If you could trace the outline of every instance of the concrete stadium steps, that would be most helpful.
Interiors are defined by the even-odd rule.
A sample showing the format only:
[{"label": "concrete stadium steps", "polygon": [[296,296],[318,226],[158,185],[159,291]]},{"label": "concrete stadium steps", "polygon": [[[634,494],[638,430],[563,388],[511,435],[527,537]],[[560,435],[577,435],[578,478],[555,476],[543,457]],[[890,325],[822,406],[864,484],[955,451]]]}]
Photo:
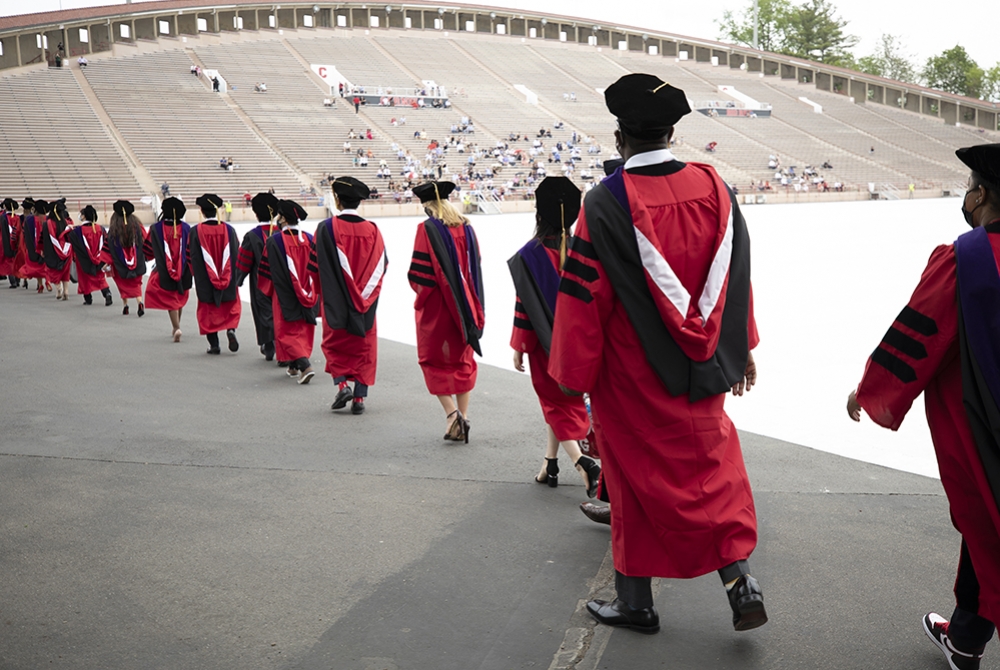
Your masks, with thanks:
[{"label": "concrete stadium steps", "polygon": [[[295,175],[243,122],[217,94],[213,94],[200,79],[190,74],[191,59],[180,49],[98,62],[84,71],[87,79],[116,126],[157,183],[167,181],[173,194],[192,198],[204,192],[214,192],[227,199],[236,199],[244,193],[273,188],[280,196],[298,194],[301,186]],[[232,172],[219,169],[219,159],[223,157],[232,157],[238,167]]]},{"label": "concrete stadium steps", "polygon": [[337,35],[295,40],[292,45],[310,64],[332,65],[355,86],[365,86],[370,91],[380,86],[388,88],[415,88],[421,83],[414,80],[381,52],[365,36]]},{"label": "concrete stadium steps", "polygon": [[[252,50],[241,44],[213,45],[194,49],[198,57],[208,68],[217,68],[230,86],[229,96],[293,165],[314,179],[323,174],[342,173],[352,168],[350,157],[342,152],[343,142],[353,124],[357,132],[357,123],[346,116],[346,109],[324,108],[323,99],[327,97],[285,45],[278,40],[254,42]],[[359,178],[374,177],[375,169],[357,168]],[[267,93],[254,92],[254,86],[261,81],[267,85]]]},{"label": "concrete stadium steps", "polygon": [[121,155],[69,70],[53,68],[0,79],[0,162],[4,167],[0,172],[0,195],[20,200],[26,197],[100,200],[141,197],[143,190],[129,170]]}]

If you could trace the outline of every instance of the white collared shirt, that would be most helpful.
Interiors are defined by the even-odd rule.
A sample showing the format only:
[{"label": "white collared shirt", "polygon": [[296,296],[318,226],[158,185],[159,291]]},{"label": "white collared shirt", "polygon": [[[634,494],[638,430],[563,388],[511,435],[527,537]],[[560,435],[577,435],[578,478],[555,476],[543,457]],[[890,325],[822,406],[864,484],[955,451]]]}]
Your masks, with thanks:
[{"label": "white collared shirt", "polygon": [[664,163],[676,160],[676,158],[669,149],[661,149],[641,153],[632,156],[624,165],[625,170]]},{"label": "white collared shirt", "polygon": [[343,216],[347,215],[360,216],[356,209],[345,209],[340,212],[338,216]]}]

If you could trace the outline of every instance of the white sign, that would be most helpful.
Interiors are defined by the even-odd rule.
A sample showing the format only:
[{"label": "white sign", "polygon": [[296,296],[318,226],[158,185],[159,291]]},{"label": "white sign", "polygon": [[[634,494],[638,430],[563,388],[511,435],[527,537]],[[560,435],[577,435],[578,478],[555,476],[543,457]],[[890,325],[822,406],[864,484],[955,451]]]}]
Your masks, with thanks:
[{"label": "white sign", "polygon": [[331,94],[335,93],[339,90],[339,86],[342,82],[347,90],[351,89],[351,84],[344,75],[340,73],[334,65],[311,64],[312,71],[330,87]]}]

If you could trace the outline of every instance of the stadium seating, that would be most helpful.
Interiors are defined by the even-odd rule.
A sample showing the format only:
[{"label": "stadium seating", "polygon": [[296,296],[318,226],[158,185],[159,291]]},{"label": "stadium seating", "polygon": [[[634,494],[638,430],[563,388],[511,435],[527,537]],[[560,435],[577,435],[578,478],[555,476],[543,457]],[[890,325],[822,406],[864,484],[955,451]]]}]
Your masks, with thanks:
[{"label": "stadium seating", "polygon": [[[81,73],[130,151],[156,184],[168,182],[174,195],[194,196],[207,190],[231,199],[272,187],[281,195],[297,195],[330,174],[353,174],[381,188],[375,174],[384,159],[397,180],[404,164],[396,158],[397,147],[422,162],[431,139],[446,143],[463,116],[472,118],[476,133],[460,137],[468,148],[490,149],[500,143],[526,152],[532,141],[508,142],[511,133],[532,138],[543,128],[553,132],[540,159],[554,175],[561,171],[546,161],[555,142],[567,142],[575,131],[605,148],[602,154],[583,153],[581,166],[608,158],[615,124],[604,106],[602,90],[626,72],[651,72],[685,90],[692,101],[733,100],[718,89],[724,84],[773,107],[771,117],[711,117],[695,112],[677,126],[675,152],[682,160],[711,162],[727,180],[739,186],[776,177],[766,162],[772,153],[800,169],[829,161],[835,168],[820,171],[825,179],[865,190],[868,183],[948,189],[963,181],[966,173],[954,157],[955,147],[999,139],[996,133],[946,125],[938,119],[878,104],[857,105],[841,94],[819,91],[813,86],[709,64],[571,44],[488,35],[430,32],[319,30],[245,33],[240,40],[193,41],[187,49],[169,41],[147,53],[95,60]],[[0,77],[0,157],[8,167],[0,173],[0,195],[105,199],[146,195],[130,169],[126,152],[107,130],[71,71],[55,67]],[[309,64],[333,66],[355,87],[408,90],[430,79],[447,90],[452,108],[440,109],[365,105],[356,113],[349,101],[328,93],[309,70]],[[213,94],[205,79],[190,75],[195,63],[220,72],[230,87],[227,94]],[[446,155],[447,174],[465,169],[470,153]],[[361,135],[370,127],[374,140],[351,139],[351,154],[342,150],[350,129]],[[367,167],[356,166],[353,158],[358,148],[373,152]],[[501,183],[527,168],[519,164],[498,175]],[[222,157],[232,157],[237,167],[233,172],[219,168]],[[823,107],[819,115],[800,96]],[[267,84],[267,93],[254,92],[259,81]],[[333,107],[322,105],[327,96],[337,99]],[[713,154],[704,150],[709,141],[717,143]],[[534,104],[521,87],[538,97]],[[406,116],[406,125],[392,124]]]}]

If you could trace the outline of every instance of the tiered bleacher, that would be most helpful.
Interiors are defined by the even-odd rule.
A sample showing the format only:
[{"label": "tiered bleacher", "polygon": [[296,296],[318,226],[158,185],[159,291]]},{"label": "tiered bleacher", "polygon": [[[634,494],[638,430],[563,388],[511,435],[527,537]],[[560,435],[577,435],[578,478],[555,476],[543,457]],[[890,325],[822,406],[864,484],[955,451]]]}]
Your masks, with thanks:
[{"label": "tiered bleacher", "polygon": [[[797,183],[807,165],[815,169],[807,184],[866,190],[869,183],[948,190],[966,178],[953,156],[955,147],[997,139],[997,133],[945,125],[938,119],[877,104],[860,105],[839,94],[817,90],[814,86],[702,63],[578,45],[463,33],[327,31],[278,34],[268,31],[224,43],[163,44],[163,51],[93,61],[82,73],[102,109],[96,111],[71,71],[59,68],[8,75],[0,79],[0,157],[8,167],[0,173],[0,194],[75,198],[139,198],[166,181],[172,194],[187,196],[213,191],[230,200],[271,187],[281,196],[322,189],[327,175],[354,174],[388,195],[392,186],[402,199],[410,183],[430,176],[461,179],[469,188],[522,196],[541,174],[561,174],[571,164],[569,175],[583,185],[601,177],[600,164],[612,155],[614,124],[603,103],[603,89],[626,72],[648,71],[685,90],[691,100],[730,108],[742,106],[741,95],[769,105],[770,117],[693,112],[678,126],[674,151],[683,160],[713,163],[726,180],[742,189]],[[328,92],[309,65],[333,66],[347,82],[345,97]],[[214,94],[205,77],[190,74],[194,64],[219,71],[229,90]],[[127,147],[120,147],[100,119],[108,117]],[[141,163],[135,175],[129,170],[128,151]],[[351,99],[363,91],[365,103],[356,113]],[[232,158],[233,170],[220,168],[220,159]]]},{"label": "tiered bleacher", "polygon": [[0,192],[5,196],[45,198],[66,197],[71,200],[82,198],[98,200],[142,196],[142,190],[128,168],[113,140],[100,121],[69,70],[51,69],[26,76],[6,76],[0,79],[0,166]]}]

